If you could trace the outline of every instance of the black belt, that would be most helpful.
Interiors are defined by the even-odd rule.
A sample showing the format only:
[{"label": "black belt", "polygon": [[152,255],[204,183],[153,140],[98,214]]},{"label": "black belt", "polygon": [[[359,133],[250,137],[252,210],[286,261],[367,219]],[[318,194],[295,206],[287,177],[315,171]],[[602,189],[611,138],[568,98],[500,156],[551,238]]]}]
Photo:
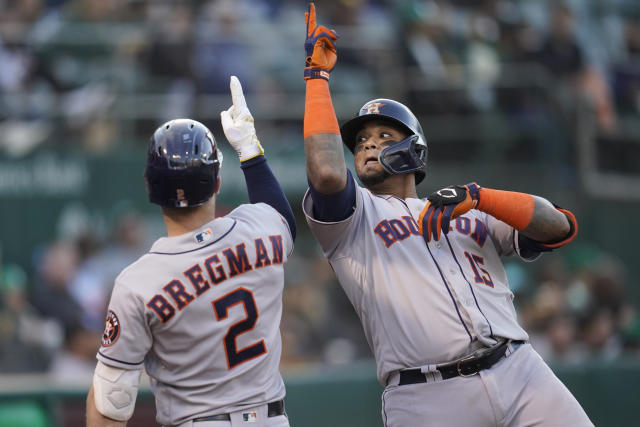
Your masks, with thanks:
[{"label": "black belt", "polygon": [[[478,374],[479,371],[490,368],[492,366],[505,355],[509,343],[514,344],[524,344],[526,341],[518,340],[506,340],[495,346],[448,364],[437,366],[436,368],[441,374],[443,380],[459,376],[464,377],[469,377]],[[419,369],[408,369],[400,371],[399,385],[404,385],[427,382],[427,378],[423,372]]]},{"label": "black belt", "polygon": [[[284,399],[277,401],[268,403],[268,409],[267,413],[268,417],[273,417],[285,415]],[[193,422],[214,421],[230,421],[231,419],[230,414],[226,413],[225,414],[221,414],[203,417],[194,419]]]}]

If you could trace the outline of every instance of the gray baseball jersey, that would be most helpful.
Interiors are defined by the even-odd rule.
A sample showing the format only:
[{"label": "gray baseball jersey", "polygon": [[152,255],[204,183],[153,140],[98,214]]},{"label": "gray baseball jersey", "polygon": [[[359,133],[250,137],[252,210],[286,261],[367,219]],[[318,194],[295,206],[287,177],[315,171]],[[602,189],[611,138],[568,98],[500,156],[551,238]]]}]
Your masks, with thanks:
[{"label": "gray baseball jersey", "polygon": [[156,403],[158,423],[173,425],[201,416],[229,412],[284,398],[285,391],[279,368],[281,352],[280,324],[284,281],[283,265],[293,248],[293,242],[287,223],[269,204],[243,204],[224,217],[217,218],[197,230],[180,236],[159,238],[152,246],[149,252],[124,270],[116,279],[109,307],[105,333],[97,358],[105,364],[127,369],[145,368],[149,376]]},{"label": "gray baseball jersey", "polygon": [[426,199],[401,199],[391,196],[378,196],[356,185],[356,206],[352,215],[344,221],[331,223],[314,220],[311,195],[308,191],[303,201],[303,208],[311,229],[361,320],[367,340],[375,355],[379,383],[383,385],[391,372],[401,369],[451,361],[484,345],[496,344],[496,337],[526,340],[529,336],[518,324],[506,275],[500,257],[519,254],[517,230],[483,212],[472,210],[451,222],[450,232],[438,241],[431,241],[427,246],[418,230],[417,218],[426,204]]}]

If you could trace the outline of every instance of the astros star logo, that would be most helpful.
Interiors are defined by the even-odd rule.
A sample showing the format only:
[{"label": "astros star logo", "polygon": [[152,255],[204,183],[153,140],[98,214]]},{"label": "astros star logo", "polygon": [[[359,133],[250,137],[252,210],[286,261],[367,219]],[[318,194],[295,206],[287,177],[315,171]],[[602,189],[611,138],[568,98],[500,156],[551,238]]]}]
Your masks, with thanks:
[{"label": "astros star logo", "polygon": [[372,102],[368,104],[366,104],[363,108],[363,110],[366,110],[368,114],[378,114],[380,113],[379,108],[385,105],[384,103],[376,102]]},{"label": "astros star logo", "polygon": [[118,339],[120,330],[120,324],[118,319],[115,313],[109,309],[105,323],[105,328],[104,332],[102,336],[102,346],[106,347],[111,345]]}]

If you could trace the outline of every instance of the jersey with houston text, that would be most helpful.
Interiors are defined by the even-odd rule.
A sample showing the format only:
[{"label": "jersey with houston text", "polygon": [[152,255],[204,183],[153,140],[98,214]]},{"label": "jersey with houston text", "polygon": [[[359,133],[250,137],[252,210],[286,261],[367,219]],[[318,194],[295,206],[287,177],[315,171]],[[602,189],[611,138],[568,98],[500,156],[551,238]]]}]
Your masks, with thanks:
[{"label": "jersey with houston text", "polygon": [[369,344],[375,355],[379,383],[385,385],[388,374],[399,369],[449,362],[479,347],[497,343],[495,337],[528,340],[526,332],[519,326],[506,275],[500,257],[519,254],[517,230],[481,211],[473,210],[450,222],[450,232],[438,241],[433,240],[427,245],[418,231],[417,219],[428,200],[409,198],[404,200],[391,196],[374,195],[368,190],[356,185],[356,206],[351,216],[340,222],[322,222],[313,218],[312,197],[308,191],[303,201],[303,208],[312,232],[332,266],[340,283],[360,318]]},{"label": "jersey with houston text", "polygon": [[116,279],[109,306],[105,331],[97,358],[105,364],[127,369],[139,369],[144,365],[149,376],[156,401],[157,421],[164,425],[175,425],[199,416],[230,412],[284,398],[285,391],[279,368],[281,349],[280,325],[284,282],[283,265],[293,248],[293,241],[286,221],[270,205],[259,203],[241,205],[226,216],[215,219],[193,232],[174,237],[162,237],[154,243],[149,252],[125,269]]}]

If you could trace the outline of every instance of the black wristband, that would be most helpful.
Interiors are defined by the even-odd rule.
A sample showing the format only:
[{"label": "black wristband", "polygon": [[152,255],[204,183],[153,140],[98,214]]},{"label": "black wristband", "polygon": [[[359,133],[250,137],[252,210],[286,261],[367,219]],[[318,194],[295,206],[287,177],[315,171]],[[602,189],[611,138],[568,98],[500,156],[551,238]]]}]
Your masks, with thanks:
[{"label": "black wristband", "polygon": [[304,78],[305,80],[312,79],[316,79],[320,78],[329,81],[330,73],[324,70],[317,68],[305,68],[304,73]]}]

